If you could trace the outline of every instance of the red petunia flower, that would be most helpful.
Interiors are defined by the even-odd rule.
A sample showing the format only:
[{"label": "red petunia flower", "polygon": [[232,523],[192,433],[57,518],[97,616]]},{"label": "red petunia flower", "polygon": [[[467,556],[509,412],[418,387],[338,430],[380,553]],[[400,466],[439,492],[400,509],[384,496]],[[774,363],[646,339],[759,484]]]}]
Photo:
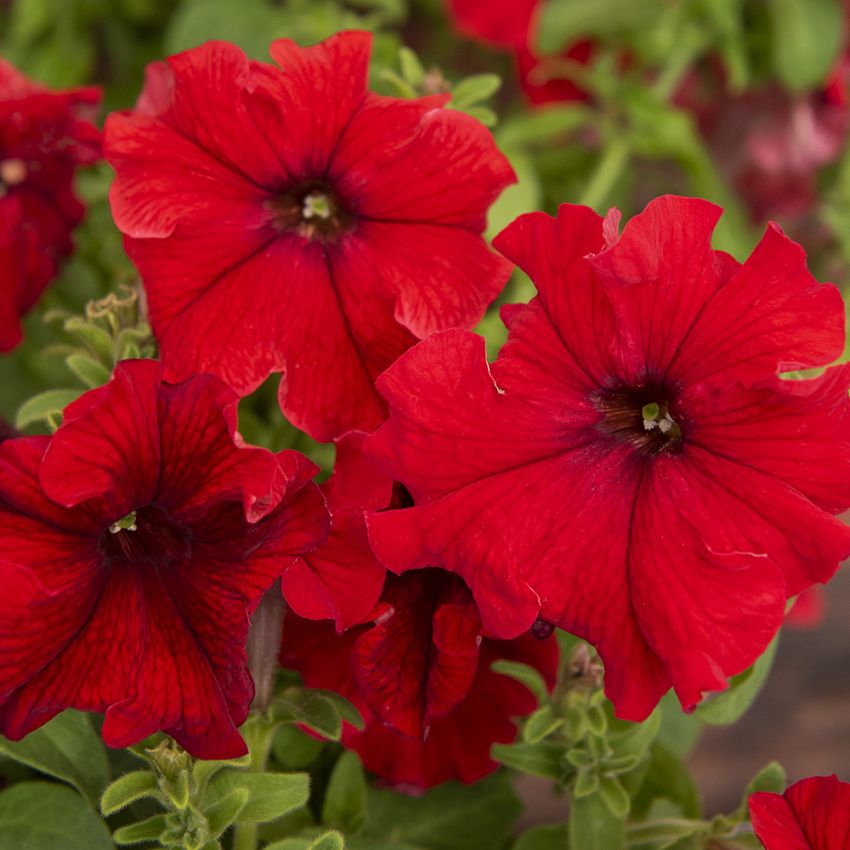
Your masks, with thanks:
[{"label": "red petunia flower", "polygon": [[592,44],[586,41],[578,42],[555,56],[540,55],[534,47],[537,14],[541,4],[540,0],[447,0],[447,8],[459,31],[469,37],[493,46],[511,50],[514,54],[520,86],[530,102],[536,105],[561,101],[587,100],[587,94],[571,80],[566,78],[560,66],[565,59],[585,65],[592,55]]},{"label": "red petunia flower", "polygon": [[850,549],[850,530],[833,516],[850,505],[850,366],[837,367],[812,380],[780,380],[776,373],[830,362],[844,350],[844,304],[836,287],[816,283],[806,268],[804,252],[773,224],[743,266],[709,244],[720,210],[706,201],[668,196],[654,201],[618,235],[619,214],[613,210],[604,221],[588,208],[563,205],[556,220],[540,213],[523,216],[498,237],[496,245],[535,280],[540,297],[502,310],[510,335],[498,358],[488,369],[481,337],[460,330],[441,333],[413,348],[380,378],[379,387],[390,403],[390,420],[366,442],[367,452],[411,491],[416,507],[366,516],[377,555],[396,572],[433,564],[461,574],[475,595],[486,627],[505,639],[526,631],[539,615],[594,644],[606,664],[605,690],[623,718],[643,720],[671,685],[688,708],[756,660],[782,622],[786,599],[831,576]]},{"label": "red petunia flower", "polygon": [[331,515],[331,528],[327,541],[313,551],[295,560],[282,577],[282,589],[288,603],[297,614],[308,619],[334,619],[339,631],[366,621],[380,595],[386,572],[371,550],[364,521],[364,511],[384,509],[390,504],[393,483],[362,456],[363,434],[352,432],[337,441],[333,476],[321,486]]},{"label": "red petunia flower", "polygon": [[754,830],[766,850],[850,850],[850,784],[842,782],[834,775],[827,777],[815,777],[802,780],[789,787],[783,795],[761,792],[751,795],[749,802],[750,814]]},{"label": "red petunia flower", "polygon": [[787,613],[785,621],[788,626],[801,630],[808,630],[815,629],[821,626],[826,615],[826,601],[823,587],[817,585],[808,589],[798,596]]},{"label": "red petunia flower", "polygon": [[212,42],[169,59],[167,77],[159,64],[151,74],[137,114],[110,116],[106,129],[106,155],[118,174],[110,192],[114,216],[143,278],[167,379],[181,379],[199,370],[217,373],[242,394],[256,388],[271,372],[284,371],[280,392],[282,410],[294,425],[323,441],[354,428],[371,429],[383,419],[384,407],[374,388],[374,378],[418,338],[447,327],[472,327],[505,283],[511,269],[481,239],[487,208],[515,176],[487,130],[472,117],[444,108],[448,95],[409,100],[375,96],[366,89],[371,36],[347,31],[307,49],[283,39],[272,43],[271,54],[280,67],[250,61],[232,44]]},{"label": "red petunia flower", "polygon": [[101,96],[98,88],[82,88],[55,92],[28,79],[7,62],[0,58],[0,351],[8,351],[19,343],[22,335],[20,319],[35,303],[56,274],[59,262],[72,251],[71,232],[83,217],[84,208],[73,192],[73,177],[76,166],[93,162],[100,157],[100,136],[92,122]]},{"label": "red petunia flower", "polygon": [[457,577],[439,570],[429,569],[389,578],[372,624],[357,627],[337,637],[329,624],[288,618],[285,629],[280,663],[301,672],[308,686],[330,688],[353,700],[365,718],[366,728],[361,732],[346,726],[342,742],[359,753],[366,767],[391,783],[426,788],[452,778],[471,783],[497,769],[489,754],[492,743],[513,741],[517,733],[512,718],[530,713],[536,701],[521,684],[489,669],[494,661],[505,658],[537,667],[550,685],[554,682],[557,660],[557,642],[553,639],[541,642],[528,635],[511,642],[483,638],[479,615],[469,591]]},{"label": "red petunia flower", "polygon": [[139,360],[120,363],[110,384],[87,393],[66,409],[63,424],[53,436],[11,439],[0,444],[0,569],[4,590],[0,597],[0,731],[17,740],[67,707],[106,712],[102,735],[109,746],[125,747],[163,729],[194,755],[204,758],[235,757],[247,751],[236,727],[244,721],[254,691],[244,657],[249,618],[263,594],[293,559],[323,541],[329,521],[318,489],[310,480],[317,469],[297,452],[274,453],[242,445],[235,431],[236,396],[220,379],[203,375],[179,385],[161,384],[159,363]]}]

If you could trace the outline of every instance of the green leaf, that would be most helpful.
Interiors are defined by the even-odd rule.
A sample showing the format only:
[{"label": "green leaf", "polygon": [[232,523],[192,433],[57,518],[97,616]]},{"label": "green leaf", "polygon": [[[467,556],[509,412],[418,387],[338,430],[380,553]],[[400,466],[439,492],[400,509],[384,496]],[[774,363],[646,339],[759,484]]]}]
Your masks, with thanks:
[{"label": "green leaf", "polygon": [[768,792],[780,794],[785,790],[787,779],[784,768],[777,761],[772,761],[759,771],[747,786],[743,799],[742,806],[747,807],[750,795],[759,792]]},{"label": "green leaf", "polygon": [[821,86],[832,69],[842,48],[844,29],[844,13],[839,0],[772,0],[765,5],[769,13],[772,33],[772,59],[775,72],[786,88],[796,92]]},{"label": "green leaf", "polygon": [[348,751],[342,754],[336,764],[330,778],[322,810],[322,822],[330,826],[337,827],[347,833],[356,833],[366,821],[367,785],[363,768],[359,758],[354,752]]},{"label": "green leaf", "polygon": [[342,732],[342,716],[336,703],[321,692],[300,687],[293,687],[285,690],[281,696],[272,705],[271,709],[273,718],[280,723],[297,723],[302,724],[328,739],[339,740]]},{"label": "green leaf", "polygon": [[534,827],[522,834],[515,844],[513,850],[564,850],[567,846],[567,827],[563,824]]},{"label": "green leaf", "polygon": [[521,807],[513,791],[509,775],[502,772],[469,786],[452,781],[432,789],[420,797],[414,798],[387,790],[370,788],[368,799],[368,819],[356,846],[376,850],[381,838],[400,845],[431,850],[493,850],[505,844],[514,821],[521,811]]},{"label": "green leaf", "polygon": [[21,429],[41,421],[47,421],[51,415],[61,414],[65,407],[74,401],[82,394],[82,390],[62,389],[55,389],[40,393],[26,401],[18,410],[15,421],[16,428]]},{"label": "green leaf", "polygon": [[216,805],[238,788],[247,792],[246,802],[238,815],[238,822],[266,822],[274,820],[306,804],[309,800],[310,786],[309,774],[303,773],[262,773],[228,771],[220,773],[211,781],[205,796],[205,806],[209,804]]},{"label": "green leaf", "polygon": [[527,743],[533,744],[541,741],[565,723],[563,718],[556,717],[551,705],[544,705],[528,717],[523,727],[522,738]]},{"label": "green leaf", "polygon": [[451,92],[451,105],[456,109],[465,109],[481,102],[496,93],[501,85],[501,78],[495,74],[484,73],[471,76],[462,80],[454,86]]},{"label": "green leaf", "polygon": [[47,782],[24,782],[0,792],[0,850],[115,850],[105,823],[87,805],[83,798],[70,788]]},{"label": "green leaf", "polygon": [[204,812],[208,821],[209,829],[213,836],[218,837],[239,818],[251,795],[250,790],[246,787],[236,787],[219,799],[214,805]]},{"label": "green leaf", "polygon": [[406,81],[416,88],[423,83],[425,75],[424,69],[420,61],[415,52],[408,47],[402,46],[399,50],[399,58],[402,75]]},{"label": "green leaf", "polygon": [[708,698],[698,706],[694,713],[700,720],[711,725],[731,725],[738,721],[754,701],[765,682],[775,656],[778,643],[778,634],[754,665],[747,670],[733,677],[727,690]]},{"label": "green leaf", "polygon": [[103,815],[108,816],[124,808],[134,801],[147,797],[159,797],[159,785],[154,774],[145,770],[128,772],[109,785],[103,793],[100,802],[100,808]]},{"label": "green leaf", "polygon": [[348,700],[335,692],[331,690],[317,689],[313,689],[312,693],[320,695],[331,702],[343,720],[358,730],[362,731],[365,727],[365,723],[358,709]]},{"label": "green leaf", "polygon": [[660,728],[661,716],[659,711],[655,710],[647,719],[640,723],[635,723],[620,721],[616,727],[622,731],[613,731],[608,738],[614,757],[621,758],[628,756],[641,756],[648,751]]},{"label": "green leaf", "polygon": [[602,775],[599,780],[599,793],[612,815],[617,818],[622,819],[626,818],[630,809],[630,800],[628,795],[617,777]]},{"label": "green leaf", "polygon": [[158,839],[165,832],[168,827],[165,815],[159,814],[146,819],[140,822],[119,828],[113,834],[114,841],[120,846],[154,842],[159,843]]},{"label": "green leaf", "polygon": [[681,760],[659,741],[655,741],[650,750],[650,762],[642,784],[634,801],[634,814],[639,817],[649,812],[654,801],[660,798],[668,800],[675,804],[684,818],[696,819],[702,817],[702,809],[698,790],[689,771]]},{"label": "green leaf", "polygon": [[284,767],[288,769],[303,769],[314,761],[325,746],[325,742],[310,735],[293,725],[287,724],[279,727],[275,732],[272,748],[275,759]]},{"label": "green leaf", "polygon": [[558,744],[541,742],[536,744],[519,743],[510,745],[494,744],[491,749],[491,754],[494,759],[516,770],[533,775],[553,779],[559,781],[565,777],[567,770],[564,760],[564,748]]},{"label": "green leaf", "polygon": [[100,738],[93,729],[88,715],[72,711],[65,711],[20,741],[12,742],[0,736],[0,754],[73,785],[84,795],[94,809],[97,805],[103,791],[109,780],[109,767],[105,749]]},{"label": "green leaf", "polygon": [[86,353],[76,353],[70,355],[65,359],[65,363],[78,379],[89,388],[95,388],[104,385],[110,380],[111,374],[102,364]]},{"label": "green leaf", "polygon": [[544,678],[538,670],[528,665],[518,662],[503,660],[498,660],[492,664],[491,668],[494,672],[508,676],[523,684],[537,699],[540,704],[548,699],[548,690]]},{"label": "green leaf", "polygon": [[612,814],[608,806],[599,795],[593,794],[579,799],[573,799],[568,824],[570,850],[622,850],[625,846],[625,825],[622,819]]},{"label": "green leaf", "polygon": [[109,333],[98,325],[80,316],[73,316],[64,321],[64,329],[70,334],[77,336],[84,341],[103,362],[112,362],[114,355],[113,340]]},{"label": "green leaf", "polygon": [[332,831],[326,833],[313,841],[309,846],[309,850],[345,850],[345,844],[343,836],[338,832]]},{"label": "green leaf", "polygon": [[589,36],[608,36],[652,26],[668,3],[663,0],[576,0],[547,0],[539,17],[537,46],[541,53],[557,54],[567,45]]}]

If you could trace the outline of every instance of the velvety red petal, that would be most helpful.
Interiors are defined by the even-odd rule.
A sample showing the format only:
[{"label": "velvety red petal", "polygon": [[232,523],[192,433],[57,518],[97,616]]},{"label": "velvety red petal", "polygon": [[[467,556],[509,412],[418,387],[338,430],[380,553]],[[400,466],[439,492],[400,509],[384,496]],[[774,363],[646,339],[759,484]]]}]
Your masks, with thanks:
[{"label": "velvety red petal", "polygon": [[254,63],[255,76],[251,102],[252,117],[269,139],[285,138],[287,143],[278,147],[277,153],[282,166],[295,180],[326,175],[340,138],[366,96],[372,35],[361,31],[345,31],[334,34],[317,45],[303,47],[288,38],[271,42],[270,55],[280,68]]},{"label": "velvety red petal", "polygon": [[310,619],[333,618],[339,631],[365,620],[380,595],[386,570],[375,557],[368,542],[363,514],[365,509],[379,509],[389,505],[392,492],[392,482],[365,459],[362,453],[363,434],[351,433],[337,441],[337,455],[333,475],[322,487],[331,511],[331,530],[327,541],[311,553],[294,561],[282,577],[282,591],[292,609],[301,616]]},{"label": "velvety red petal", "polygon": [[[102,732],[106,744],[124,748],[163,728],[198,758],[227,758],[241,755],[247,750],[234,726],[207,657],[201,652],[196,638],[153,572],[114,569],[109,575],[95,610],[63,651],[0,706],[0,719],[6,735],[16,740],[48,720],[56,712],[67,707],[107,712]],[[219,627],[226,631],[231,625],[224,619]],[[217,608],[206,613],[214,618]]]},{"label": "velvety red petal", "polygon": [[480,642],[480,620],[474,604],[465,587],[457,579],[438,571],[427,570],[390,580],[381,598],[386,608],[374,625],[357,639],[352,654],[354,678],[361,696],[378,719],[406,736],[424,738],[434,718],[447,714],[466,696],[478,665],[478,649]]},{"label": "velvety red petal", "polygon": [[789,787],[782,796],[763,792],[752,795],[749,802],[750,813],[754,831],[767,850],[848,850],[850,846],[850,784],[842,782],[834,776],[803,779]]},{"label": "velvety red petal", "polygon": [[715,393],[685,393],[680,402],[683,419],[687,421],[687,440],[723,458],[747,465],[790,485],[824,510],[834,514],[842,512],[850,502],[850,366],[830,368],[821,377],[807,380],[787,380],[771,379],[759,386],[746,387],[735,383]]},{"label": "velvety red petal", "polygon": [[[749,667],[761,655],[783,621],[786,597],[784,574],[763,549],[746,549],[748,541],[760,537],[755,518],[749,525],[738,520],[747,535],[738,531],[725,500],[738,501],[724,490],[725,481],[713,482],[691,474],[691,466],[674,457],[657,457],[642,473],[629,533],[628,574],[629,593],[644,639],[666,666],[682,705],[687,709],[697,705],[705,692],[725,689],[727,678]],[[629,708],[618,704],[619,713],[629,719],[643,719],[631,714]]]},{"label": "velvety red petal", "polygon": [[[543,397],[565,385],[575,397],[571,407],[588,403],[588,395],[595,389],[608,384],[614,367],[613,343],[616,335],[614,313],[604,290],[596,281],[586,259],[587,255],[599,252],[604,247],[603,220],[588,207],[561,205],[556,219],[540,212],[522,215],[495,238],[494,247],[525,271],[535,282],[539,295],[528,307],[503,311],[503,317],[511,332],[508,341],[494,366],[499,381],[507,387]],[[550,362],[554,352],[559,351],[560,368],[552,370]]]},{"label": "velvety red petal", "polygon": [[[338,275],[352,286],[357,281],[363,281],[357,288],[381,294],[383,303],[375,306],[419,338],[450,327],[471,327],[479,321],[488,306],[502,289],[510,273],[510,266],[489,249],[478,233],[459,227],[420,223],[375,222],[366,220],[359,223],[355,236],[343,241],[333,263]],[[412,337],[400,338],[392,358],[386,357],[382,370],[415,341]],[[380,341],[369,339],[369,350],[380,347]]]},{"label": "velvety red petal", "polygon": [[211,375],[203,375],[179,385],[159,387],[158,406],[161,446],[161,468],[157,489],[157,504],[168,510],[175,519],[191,524],[192,520],[205,514],[211,505],[224,500],[242,501],[246,518],[257,518],[275,507],[273,491],[278,471],[278,462],[272,453],[264,449],[235,445],[237,396],[225,383]]},{"label": "velvety red petal", "polygon": [[160,378],[160,364],[150,360],[122,361],[116,368],[112,380],[104,386],[90,391],[66,409],[62,425],[50,441],[40,468],[40,479],[46,495],[67,508],[94,497],[108,502],[114,510],[114,522],[134,509],[152,502],[160,474],[160,436],[157,424],[157,394]]},{"label": "velvety red petal", "polygon": [[466,228],[478,235],[485,229],[487,210],[505,188],[517,180],[511,166],[495,145],[491,133],[477,120],[459,111],[443,108],[444,98],[428,98],[412,101],[369,95],[346,128],[327,174],[343,196],[352,198],[358,216],[368,220],[445,225]]},{"label": "velvety red petal", "polygon": [[762,380],[779,372],[829,364],[841,355],[844,349],[844,306],[839,290],[831,284],[820,284],[809,274],[803,249],[784,235],[777,225],[771,224],[749,258],[715,295],[696,319],[669,371],[670,379],[691,383],[713,379],[727,383],[732,378],[742,382]]},{"label": "velvety red petal", "polygon": [[619,345],[619,376],[629,382],[640,381],[646,374],[663,377],[688,336],[690,330],[724,282],[728,269],[724,259],[711,249],[711,235],[723,210],[708,201],[665,195],[650,202],[644,210],[629,221],[620,237],[604,251],[589,259],[589,263],[604,286],[615,312]]}]

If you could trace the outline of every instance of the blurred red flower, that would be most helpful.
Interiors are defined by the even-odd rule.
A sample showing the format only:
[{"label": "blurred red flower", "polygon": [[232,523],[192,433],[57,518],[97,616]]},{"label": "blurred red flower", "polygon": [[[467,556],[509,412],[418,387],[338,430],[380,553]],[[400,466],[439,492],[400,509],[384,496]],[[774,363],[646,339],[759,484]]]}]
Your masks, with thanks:
[{"label": "blurred red flower", "polygon": [[319,490],[310,480],[317,469],[302,455],[289,451],[278,454],[242,445],[235,431],[236,395],[217,378],[203,375],[179,385],[161,384],[159,363],[139,360],[120,363],[110,384],[85,394],[65,411],[64,423],[53,436],[11,439],[0,444],[0,569],[4,590],[0,597],[0,731],[18,740],[67,707],[106,712],[102,735],[109,746],[128,747],[158,730],[166,731],[193,755],[204,758],[231,758],[247,751],[236,727],[244,721],[254,692],[244,657],[249,618],[262,595],[295,557],[319,544],[327,533],[328,519]]},{"label": "blurred red flower", "polygon": [[34,304],[56,275],[60,261],[72,251],[71,232],[83,217],[84,207],[73,193],[73,177],[77,166],[94,162],[100,157],[100,135],[93,122],[101,96],[98,88],[80,88],[63,91],[53,91],[29,79],[7,62],[0,58],[0,351],[9,351],[20,342],[22,335],[20,319]]},{"label": "blurred red flower", "polygon": [[562,65],[565,59],[581,64],[588,62],[592,53],[591,42],[582,41],[568,47],[557,56],[541,55],[534,47],[537,14],[541,4],[540,0],[447,0],[447,7],[459,31],[467,36],[494,46],[511,50],[514,54],[520,86],[531,103],[538,104],[561,101],[586,100],[588,95],[565,75]]},{"label": "blurred red flower", "polygon": [[167,70],[157,64],[135,115],[111,115],[106,128],[106,155],[118,173],[110,194],[114,216],[143,278],[167,379],[182,379],[197,371],[213,371],[243,394],[255,389],[272,371],[284,371],[279,398],[284,413],[295,426],[324,441],[352,428],[373,428],[384,417],[384,405],[374,389],[373,379],[410,345],[439,328],[474,325],[503,286],[511,269],[482,240],[487,208],[515,176],[484,126],[464,113],[444,108],[448,95],[408,100],[375,96],[366,89],[371,38],[367,33],[343,32],[309,49],[284,39],[272,43],[271,54],[281,67],[249,61],[233,44],[212,42],[169,59]]},{"label": "blurred red flower", "polygon": [[783,795],[764,792],[755,793],[749,799],[749,809],[754,831],[766,850],[850,850],[850,784],[842,782],[834,776],[803,779],[789,787]]},{"label": "blurred red flower", "polygon": [[807,270],[803,251],[773,224],[743,266],[709,244],[720,210],[706,201],[668,196],[654,201],[618,235],[619,212],[613,210],[604,221],[588,208],[563,205],[556,220],[540,212],[521,217],[497,238],[495,245],[532,277],[540,293],[531,303],[502,309],[510,335],[497,360],[488,368],[482,338],[463,330],[438,333],[403,356],[378,382],[390,405],[390,419],[366,443],[367,451],[414,496],[412,509],[366,515],[375,552],[393,571],[437,564],[461,575],[474,593],[486,628],[505,639],[525,632],[539,615],[594,644],[605,662],[605,690],[623,718],[643,720],[672,684],[686,709],[755,661],[782,623],[786,599],[831,576],[850,549],[850,530],[833,516],[850,505],[850,366],[837,367],[812,380],[781,380],[776,373],[829,363],[844,351],[844,310],[837,288],[817,283]]},{"label": "blurred red flower", "polygon": [[365,766],[392,784],[426,788],[452,778],[471,783],[497,769],[489,754],[493,742],[511,742],[517,734],[512,718],[530,713],[536,705],[533,696],[519,683],[489,669],[494,661],[505,658],[538,668],[550,685],[554,683],[557,661],[557,642],[553,639],[541,642],[528,635],[509,642],[485,637],[474,602],[463,581],[441,570],[424,569],[399,577],[391,576],[369,624],[356,627],[340,636],[335,635],[330,625],[288,617],[285,628],[280,663],[301,672],[307,685],[332,689],[354,701],[367,723],[363,732],[346,726],[342,743],[359,753]]}]

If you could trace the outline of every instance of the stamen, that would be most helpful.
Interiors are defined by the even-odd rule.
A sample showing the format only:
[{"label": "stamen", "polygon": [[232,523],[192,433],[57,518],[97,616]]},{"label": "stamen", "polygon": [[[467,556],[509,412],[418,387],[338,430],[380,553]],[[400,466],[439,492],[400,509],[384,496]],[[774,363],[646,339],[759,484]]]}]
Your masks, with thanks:
[{"label": "stamen", "polygon": [[136,512],[133,511],[124,517],[111,524],[109,530],[112,534],[116,534],[123,530],[132,531],[137,531],[136,516]]},{"label": "stamen", "polygon": [[319,192],[311,192],[304,197],[302,211],[302,217],[307,220],[315,218],[326,220],[330,219],[333,214],[333,209],[332,204],[327,195]]}]

